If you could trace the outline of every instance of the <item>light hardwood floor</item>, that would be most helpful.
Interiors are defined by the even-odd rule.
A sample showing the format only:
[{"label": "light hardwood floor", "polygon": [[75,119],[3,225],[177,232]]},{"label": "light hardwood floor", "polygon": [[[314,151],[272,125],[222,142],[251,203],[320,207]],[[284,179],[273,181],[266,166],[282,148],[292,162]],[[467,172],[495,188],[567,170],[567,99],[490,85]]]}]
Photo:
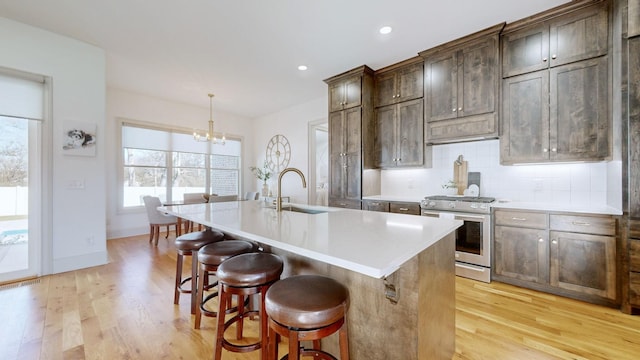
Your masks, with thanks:
[{"label": "light hardwood floor", "polygon": [[[108,240],[109,264],[102,266],[45,277],[18,285],[0,287],[0,359],[211,359],[214,333],[214,318],[204,318],[202,329],[194,331],[192,318],[189,313],[188,295],[183,295],[180,306],[174,306],[172,289],[174,280],[175,254],[172,235],[166,241],[162,236],[158,247],[149,246],[146,236]],[[456,353],[452,359],[640,359],[640,317],[624,315],[619,311],[498,283],[486,284],[457,277],[456,285],[457,309]],[[235,354],[224,352],[223,359],[258,359],[257,353]],[[255,327],[250,324],[246,334],[256,336]]]}]

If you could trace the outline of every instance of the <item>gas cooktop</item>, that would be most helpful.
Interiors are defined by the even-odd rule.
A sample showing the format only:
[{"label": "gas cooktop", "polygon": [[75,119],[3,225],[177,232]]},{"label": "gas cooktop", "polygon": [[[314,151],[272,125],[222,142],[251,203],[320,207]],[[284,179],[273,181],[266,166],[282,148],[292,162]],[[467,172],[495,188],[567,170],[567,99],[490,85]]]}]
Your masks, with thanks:
[{"label": "gas cooktop", "polygon": [[490,203],[495,201],[495,198],[491,197],[484,197],[462,196],[457,196],[437,195],[432,196],[426,196],[425,199],[427,200],[431,200],[454,201],[471,202],[482,203]]}]

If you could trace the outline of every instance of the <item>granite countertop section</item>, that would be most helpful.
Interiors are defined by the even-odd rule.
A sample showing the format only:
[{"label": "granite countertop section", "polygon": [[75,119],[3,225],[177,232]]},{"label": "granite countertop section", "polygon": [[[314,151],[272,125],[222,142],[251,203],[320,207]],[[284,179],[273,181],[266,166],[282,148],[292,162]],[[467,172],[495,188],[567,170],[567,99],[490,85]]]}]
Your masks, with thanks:
[{"label": "granite countertop section", "polygon": [[361,198],[364,200],[372,200],[398,202],[408,202],[419,203],[425,198],[423,197],[407,197],[395,196],[379,195],[375,195],[373,196],[365,196]]},{"label": "granite countertop section", "polygon": [[613,215],[622,215],[622,211],[613,207],[605,206],[589,206],[587,205],[581,206],[550,203],[526,202],[502,202],[498,200],[490,204],[492,208],[518,209],[525,210],[553,211],[564,212],[568,212],[588,214]]},{"label": "granite countertop section", "polygon": [[231,202],[183,205],[158,208],[162,211],[238,236],[249,239],[277,248],[376,278],[383,278],[393,273],[406,262],[462,225],[462,221],[347,209],[293,204],[300,208],[321,211],[323,213],[311,214],[288,211],[277,212],[260,201],[235,201]]}]

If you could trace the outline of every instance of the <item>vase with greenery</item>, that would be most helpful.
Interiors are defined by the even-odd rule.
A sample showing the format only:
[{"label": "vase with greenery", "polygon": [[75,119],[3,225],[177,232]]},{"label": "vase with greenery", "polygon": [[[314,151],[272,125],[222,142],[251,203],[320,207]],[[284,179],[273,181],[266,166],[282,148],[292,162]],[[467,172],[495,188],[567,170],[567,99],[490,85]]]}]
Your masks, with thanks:
[{"label": "vase with greenery", "polygon": [[267,167],[266,163],[265,163],[262,168],[259,168],[254,166],[250,167],[250,169],[256,178],[263,181],[263,185],[262,189],[261,194],[264,197],[268,196],[269,187],[268,186],[267,182],[270,177],[271,177],[271,173]]}]

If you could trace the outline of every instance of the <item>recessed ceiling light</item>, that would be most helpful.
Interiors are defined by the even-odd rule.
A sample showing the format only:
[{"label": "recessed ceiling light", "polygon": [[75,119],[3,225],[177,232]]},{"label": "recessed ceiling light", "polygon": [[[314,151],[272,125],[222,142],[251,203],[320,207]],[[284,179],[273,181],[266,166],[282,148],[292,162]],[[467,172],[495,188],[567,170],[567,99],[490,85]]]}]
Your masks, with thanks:
[{"label": "recessed ceiling light", "polygon": [[298,70],[303,71],[307,70],[309,68],[305,65],[299,65],[298,68]]},{"label": "recessed ceiling light", "polygon": [[389,34],[392,30],[393,29],[389,26],[384,26],[380,28],[379,31],[382,34]]}]

